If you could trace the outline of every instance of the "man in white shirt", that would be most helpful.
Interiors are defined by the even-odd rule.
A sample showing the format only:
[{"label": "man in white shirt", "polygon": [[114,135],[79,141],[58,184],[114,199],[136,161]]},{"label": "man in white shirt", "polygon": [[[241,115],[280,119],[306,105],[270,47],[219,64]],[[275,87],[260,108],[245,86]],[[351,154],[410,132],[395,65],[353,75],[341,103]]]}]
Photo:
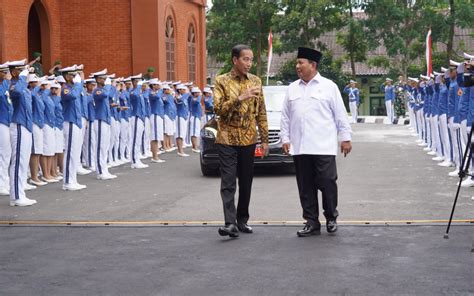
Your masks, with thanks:
[{"label": "man in white shirt", "polygon": [[300,79],[289,85],[283,106],[281,124],[281,136],[284,152],[293,156],[300,199],[303,210],[303,218],[307,221],[305,227],[296,234],[302,237],[320,234],[320,228],[317,190],[321,191],[326,226],[329,233],[334,233],[337,229],[336,219],[338,215],[337,206],[337,172],[335,158],[337,153],[338,137],[341,142],[340,148],[345,157],[352,150],[351,139],[351,129],[344,104],[339,90],[336,84],[318,73],[318,65],[322,54],[314,49],[299,47],[298,52],[296,70]]}]

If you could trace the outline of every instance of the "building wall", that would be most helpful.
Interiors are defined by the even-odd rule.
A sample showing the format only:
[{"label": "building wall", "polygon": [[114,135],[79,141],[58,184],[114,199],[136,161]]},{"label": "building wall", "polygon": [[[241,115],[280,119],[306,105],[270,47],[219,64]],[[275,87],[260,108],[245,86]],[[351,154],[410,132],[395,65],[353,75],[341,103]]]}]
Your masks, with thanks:
[{"label": "building wall", "polygon": [[100,70],[106,68],[120,76],[126,76],[146,71],[151,65],[157,69],[156,77],[166,80],[165,24],[167,15],[173,16],[176,32],[175,73],[178,80],[188,81],[187,35],[189,24],[194,22],[196,35],[196,83],[202,87],[206,82],[205,35],[205,0],[105,0],[99,1],[77,0],[0,0],[0,62],[25,58],[32,59],[28,54],[28,15],[33,4],[37,7],[40,17],[42,36],[43,67],[46,72],[56,60],[61,60],[63,65],[84,64],[86,73]]}]

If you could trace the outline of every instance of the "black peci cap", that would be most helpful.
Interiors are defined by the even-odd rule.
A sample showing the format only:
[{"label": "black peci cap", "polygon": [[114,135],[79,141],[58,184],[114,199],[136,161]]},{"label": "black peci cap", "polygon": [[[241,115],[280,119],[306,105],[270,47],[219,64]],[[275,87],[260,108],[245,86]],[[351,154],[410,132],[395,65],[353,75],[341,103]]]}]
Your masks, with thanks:
[{"label": "black peci cap", "polygon": [[302,58],[314,61],[319,64],[320,60],[322,56],[321,52],[318,51],[310,48],[303,47],[299,47],[298,49],[298,53],[297,58]]}]

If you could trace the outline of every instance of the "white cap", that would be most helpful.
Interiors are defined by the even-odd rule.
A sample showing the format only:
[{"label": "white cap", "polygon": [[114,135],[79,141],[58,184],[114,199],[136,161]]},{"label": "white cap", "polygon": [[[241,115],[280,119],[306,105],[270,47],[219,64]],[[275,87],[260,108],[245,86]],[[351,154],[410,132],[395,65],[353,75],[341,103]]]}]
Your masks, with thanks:
[{"label": "white cap", "polygon": [[58,70],[63,73],[68,72],[73,72],[77,71],[77,67],[76,65],[72,65],[74,66],[65,67]]},{"label": "white cap", "polygon": [[444,67],[441,67],[441,71],[444,72],[446,72],[448,69]]},{"label": "white cap", "polygon": [[386,78],[385,80],[388,81],[392,81],[390,82],[394,81],[390,78]]},{"label": "white cap", "polygon": [[116,75],[114,72],[113,74],[107,75],[108,78],[113,79],[117,76]]},{"label": "white cap", "polygon": [[200,91],[199,87],[194,87],[191,89],[191,93],[201,93],[201,89]]},{"label": "white cap", "polygon": [[87,79],[85,79],[84,82],[87,83],[96,83],[96,80],[91,78]]},{"label": "white cap", "polygon": [[8,62],[7,62],[3,64],[0,64],[0,70],[8,70]]},{"label": "white cap", "polygon": [[171,90],[170,86],[167,84],[166,84],[162,86],[162,89],[166,90],[165,89]]},{"label": "white cap", "polygon": [[171,83],[173,86],[178,85],[182,84],[181,83],[181,81],[176,81]]},{"label": "white cap", "polygon": [[357,83],[357,82],[351,79],[350,82],[351,83]]},{"label": "white cap", "polygon": [[66,83],[66,81],[63,76],[57,76],[56,79],[57,82],[60,83]]},{"label": "white cap", "polygon": [[33,82],[39,82],[39,78],[34,74],[29,74],[27,78],[27,81],[28,83]]},{"label": "white cap", "polygon": [[140,72],[140,74],[132,76],[130,76],[130,79],[142,79],[142,75]]},{"label": "white cap", "polygon": [[209,87],[205,87],[203,90],[204,93],[212,93],[212,91]]},{"label": "white cap", "polygon": [[429,80],[429,77],[424,75],[420,74],[420,78],[425,80]]},{"label": "white cap", "polygon": [[131,80],[130,76],[128,77],[123,79],[123,82],[131,82]]},{"label": "white cap", "polygon": [[91,73],[89,77],[91,78],[94,77],[103,76],[107,75],[107,69],[103,69],[103,70],[97,72]]},{"label": "white cap", "polygon": [[18,68],[26,66],[27,62],[27,60],[26,59],[22,59],[24,60],[12,61],[7,63],[8,65],[8,67],[13,67]]},{"label": "white cap", "polygon": [[157,78],[152,78],[154,79],[150,79],[148,82],[149,85],[159,85],[161,84],[161,80],[160,82]]},{"label": "white cap", "polygon": [[49,79],[47,80],[53,81],[57,78],[56,77],[55,75],[51,75],[47,77]]},{"label": "white cap", "polygon": [[408,77],[408,80],[416,82],[418,82],[420,81],[416,78],[410,77]]},{"label": "white cap", "polygon": [[186,82],[188,83],[184,83],[184,85],[190,87],[188,86],[192,86],[195,84],[192,82]]},{"label": "white cap", "polygon": [[40,85],[48,85],[52,83],[46,78],[48,77],[41,77],[43,78],[39,79],[40,83]]},{"label": "white cap", "polygon": [[474,59],[474,55],[470,55],[470,54],[464,52],[463,55],[466,61],[467,60],[473,61]]},{"label": "white cap", "polygon": [[444,74],[436,71],[433,71],[433,74],[437,76],[440,75]]},{"label": "white cap", "polygon": [[177,90],[184,89],[186,90],[188,88],[183,84],[178,84],[176,88]]},{"label": "white cap", "polygon": [[59,89],[61,87],[59,83],[53,81],[51,84],[51,88],[58,88]]},{"label": "white cap", "polygon": [[450,67],[455,67],[459,66],[460,63],[452,60],[448,61],[450,62]]}]

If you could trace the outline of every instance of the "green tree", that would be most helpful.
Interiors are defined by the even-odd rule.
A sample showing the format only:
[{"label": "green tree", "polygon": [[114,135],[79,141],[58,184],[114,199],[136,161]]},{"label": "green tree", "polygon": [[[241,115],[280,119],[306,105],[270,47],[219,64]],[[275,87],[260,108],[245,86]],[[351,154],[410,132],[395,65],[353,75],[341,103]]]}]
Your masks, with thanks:
[{"label": "green tree", "polygon": [[265,65],[262,58],[268,49],[267,37],[272,25],[272,17],[278,10],[278,0],[213,0],[213,7],[208,11],[207,18],[207,46],[208,54],[219,62],[224,62],[227,64],[225,69],[230,69],[231,65],[230,51],[233,46],[237,44],[247,44],[253,49],[256,60],[256,64],[254,69],[259,76],[264,75],[262,70]]}]

